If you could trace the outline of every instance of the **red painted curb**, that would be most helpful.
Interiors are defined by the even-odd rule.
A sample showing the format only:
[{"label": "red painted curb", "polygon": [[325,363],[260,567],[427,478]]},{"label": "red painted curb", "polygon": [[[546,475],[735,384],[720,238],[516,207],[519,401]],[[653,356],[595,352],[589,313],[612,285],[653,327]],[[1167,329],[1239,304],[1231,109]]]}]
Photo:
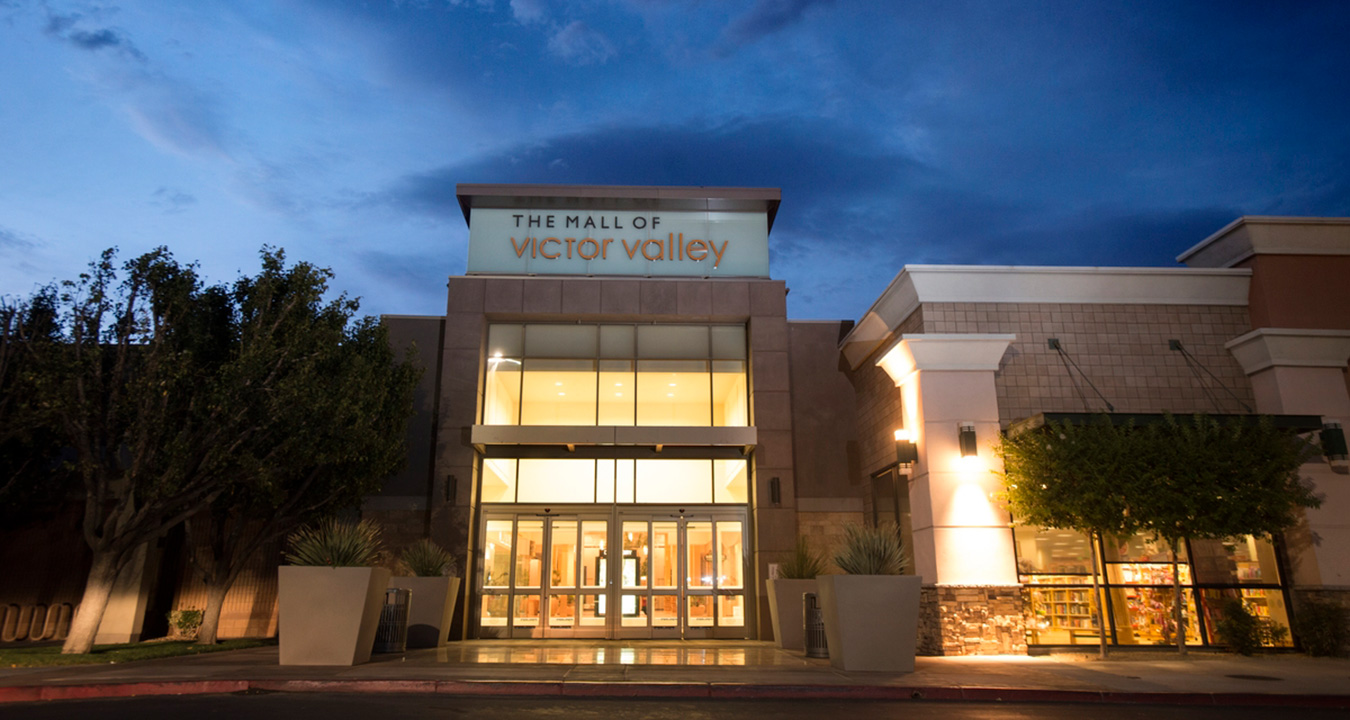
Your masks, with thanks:
[{"label": "red painted curb", "polygon": [[1309,695],[1072,691],[1020,688],[794,685],[763,685],[720,683],[629,683],[532,681],[334,680],[225,680],[215,681],[148,682],[0,687],[0,703],[174,695],[220,694],[252,690],[300,693],[364,693],[435,694],[512,697],[672,698],[769,699],[821,699],[899,701],[905,700],[1069,704],[1125,704],[1312,707],[1350,709],[1350,695]]},{"label": "red painted curb", "polygon": [[509,681],[488,681],[437,681],[435,693],[439,694],[485,696],[519,696],[526,697],[561,696],[563,683],[548,681],[533,682]]},{"label": "red painted curb", "polygon": [[42,686],[38,688],[41,700],[62,700],[116,698],[120,697],[210,694],[237,692],[247,689],[248,681],[183,681],[181,682],[153,682],[113,683],[93,685],[56,685]]},{"label": "red painted curb", "polygon": [[24,687],[0,687],[0,703],[19,702],[28,702],[41,700],[41,687],[31,686]]}]

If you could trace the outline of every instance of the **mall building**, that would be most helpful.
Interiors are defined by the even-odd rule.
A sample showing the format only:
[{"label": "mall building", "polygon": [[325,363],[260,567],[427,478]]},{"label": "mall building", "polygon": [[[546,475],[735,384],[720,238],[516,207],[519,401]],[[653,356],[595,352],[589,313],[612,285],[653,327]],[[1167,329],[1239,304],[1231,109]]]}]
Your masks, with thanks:
[{"label": "mall building", "polygon": [[[920,650],[929,654],[1024,653],[1031,647],[1097,643],[1098,631],[1090,615],[1092,552],[1081,534],[1017,526],[996,500],[1002,485],[993,446],[1010,427],[1100,413],[1274,415],[1280,424],[1311,438],[1350,419],[1350,219],[1242,217],[1185,251],[1174,268],[904,266],[860,320],[794,321],[787,318],[785,282],[771,277],[769,243],[780,201],[778,189],[460,184],[456,193],[470,231],[466,272],[449,277],[445,315],[384,317],[396,343],[414,350],[423,367],[406,469],[365,502],[362,515],[378,520],[393,547],[428,536],[457,554],[466,579],[452,638],[772,638],[765,584],[802,536],[828,555],[849,523],[897,523],[924,588]],[[1212,623],[1219,598],[1240,596],[1254,612],[1287,626],[1307,597],[1319,595],[1350,605],[1350,479],[1344,454],[1331,453],[1302,468],[1324,503],[1282,538],[1189,542],[1178,570],[1186,597],[1190,643],[1215,644]],[[1141,536],[1104,543],[1108,641],[1122,646],[1171,643],[1172,566],[1166,548]],[[264,560],[237,582],[222,618],[222,636],[275,632],[275,561]],[[174,607],[200,606],[200,590],[182,570],[167,575],[147,561],[142,574],[170,579]]]}]

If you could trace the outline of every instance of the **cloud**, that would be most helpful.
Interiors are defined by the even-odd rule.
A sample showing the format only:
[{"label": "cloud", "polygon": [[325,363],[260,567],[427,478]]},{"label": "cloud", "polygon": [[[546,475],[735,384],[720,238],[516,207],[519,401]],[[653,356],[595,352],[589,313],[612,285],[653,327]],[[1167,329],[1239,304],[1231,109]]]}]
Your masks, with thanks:
[{"label": "cloud", "polygon": [[547,15],[545,3],[541,0],[511,0],[510,5],[514,18],[521,23],[526,24],[543,21]]},{"label": "cloud", "polygon": [[120,62],[104,68],[96,77],[122,104],[135,130],[143,137],[162,149],[188,156],[207,155],[226,156],[224,133],[213,101],[194,87],[150,67],[146,57],[122,32],[109,28],[84,29],[88,21],[78,13],[64,15],[49,13],[44,31],[47,36],[88,52],[115,51],[123,58],[133,59],[134,63]]},{"label": "cloud", "polygon": [[0,251],[26,251],[34,249],[38,244],[36,240],[30,236],[0,226]]},{"label": "cloud", "polygon": [[196,204],[197,198],[190,194],[179,190],[161,186],[151,195],[151,204],[162,209],[167,214],[176,214],[182,212],[192,205]]},{"label": "cloud", "polygon": [[857,318],[904,264],[1126,265],[1171,266],[1176,255],[1241,214],[1237,208],[1219,204],[1082,203],[1080,197],[1030,193],[1005,198],[995,188],[954,177],[888,145],[885,140],[855,126],[826,120],[783,117],[706,126],[610,126],[515,147],[472,160],[406,176],[362,201],[403,213],[424,214],[462,228],[463,218],[455,193],[456,183],[561,183],[642,185],[781,186],[783,201],[771,234],[771,270],[794,290],[788,298],[797,317]]},{"label": "cloud", "polygon": [[877,145],[855,127],[799,118],[769,118],[753,122],[735,122],[712,126],[688,125],[665,127],[635,126],[609,126],[520,146],[460,164],[408,175],[367,200],[411,211],[452,218],[461,215],[454,192],[455,182],[535,182],[646,185],[703,185],[784,186],[784,193],[795,192],[793,209],[837,201],[844,203],[896,190],[898,185],[917,183],[926,170],[912,160]]},{"label": "cloud", "polygon": [[144,137],[161,148],[187,156],[204,155],[226,157],[230,155],[226,148],[225,135],[213,100],[188,84],[155,73],[133,72],[121,75],[114,81],[125,94],[127,101],[125,107],[135,129]]},{"label": "cloud", "polygon": [[605,35],[591,28],[581,21],[574,21],[558,31],[549,39],[548,50],[566,62],[576,65],[604,64],[616,54],[615,49]]},{"label": "cloud", "polygon": [[752,43],[765,36],[774,33],[800,21],[806,10],[812,6],[832,3],[834,0],[757,0],[754,6],[736,18],[724,30],[718,47],[721,52],[731,52],[737,46]]},{"label": "cloud", "polygon": [[54,13],[49,15],[45,32],[48,36],[64,41],[73,46],[87,51],[116,50],[130,57],[143,61],[145,57],[130,41],[127,37],[120,32],[111,28],[101,28],[89,30],[77,29],[83,19],[80,14],[60,15]]}]

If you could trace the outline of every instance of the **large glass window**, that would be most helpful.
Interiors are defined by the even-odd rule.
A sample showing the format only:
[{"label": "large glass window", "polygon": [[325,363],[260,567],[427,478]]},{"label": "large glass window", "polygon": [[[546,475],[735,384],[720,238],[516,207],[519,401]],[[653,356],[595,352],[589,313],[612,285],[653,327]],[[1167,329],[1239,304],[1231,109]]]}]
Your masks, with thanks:
[{"label": "large glass window", "polygon": [[676,459],[666,460],[488,459],[483,460],[482,503],[694,503],[743,504],[748,502],[749,468],[747,460]]},{"label": "large glass window", "polygon": [[[1239,597],[1252,614],[1284,627],[1289,625],[1274,547],[1267,541],[1248,536],[1223,540],[1189,541],[1179,546],[1175,574],[1170,550],[1165,544],[1140,534],[1126,538],[1105,538],[1096,550],[1104,562],[1101,579],[1105,595],[1108,638],[1118,645],[1166,645],[1175,643],[1176,629],[1172,611],[1175,575],[1181,586],[1188,644],[1218,644],[1213,630],[1222,601]],[[1028,633],[1031,644],[1092,644],[1097,642],[1099,600],[1092,595],[1092,545],[1084,535],[1070,531],[1018,526],[1014,530],[1019,576],[1024,585],[1030,618]]]},{"label": "large glass window", "polygon": [[745,426],[749,424],[747,353],[744,326],[494,324],[489,327],[484,392],[483,424],[497,425],[708,426]]}]

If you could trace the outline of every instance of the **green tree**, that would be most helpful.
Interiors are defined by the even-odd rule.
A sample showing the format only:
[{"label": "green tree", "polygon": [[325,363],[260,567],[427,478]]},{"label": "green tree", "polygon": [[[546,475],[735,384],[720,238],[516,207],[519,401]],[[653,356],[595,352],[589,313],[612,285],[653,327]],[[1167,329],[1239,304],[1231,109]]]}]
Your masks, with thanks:
[{"label": "green tree", "polygon": [[1219,539],[1241,535],[1270,536],[1294,525],[1300,520],[1303,508],[1319,507],[1320,501],[1300,478],[1298,469],[1315,452],[1311,446],[1290,433],[1275,427],[1269,417],[1217,419],[1204,414],[1182,419],[1167,415],[1162,422],[1141,428],[1135,435],[1141,457],[1140,474],[1129,482],[1138,489],[1133,512],[1141,530],[1169,544],[1173,566],[1173,613],[1178,651],[1185,654],[1184,603],[1176,564],[1180,543],[1187,539]]},{"label": "green tree", "polygon": [[[286,269],[282,252],[263,251],[263,273],[228,286],[203,286],[194,266],[180,264],[162,247],[118,267],[111,249],[79,277],[13,308],[4,346],[22,356],[23,374],[0,371],[0,379],[34,401],[20,410],[53,433],[84,496],[83,535],[93,554],[84,594],[62,652],[89,652],[116,578],[139,547],[225,498],[234,518],[251,517],[266,526],[269,513],[314,513],[335,502],[349,503],[396,462],[408,409],[409,367],[394,362],[382,329],[371,319],[350,323],[357,304],[344,298],[325,304],[320,301],[331,273],[303,263]],[[390,428],[371,424],[389,419]]]},{"label": "green tree", "polygon": [[1098,626],[1100,656],[1107,656],[1106,627],[1099,571],[1098,550],[1102,536],[1128,536],[1135,532],[1136,522],[1130,508],[1132,498],[1129,488],[1120,480],[1137,474],[1137,459],[1132,443],[1131,428],[1115,425],[1109,416],[1099,416],[1089,424],[1056,423],[1004,437],[994,451],[1002,458],[1006,498],[1013,517],[1021,524],[1076,531],[1088,536],[1092,561],[1094,612]]},{"label": "green tree", "polygon": [[79,279],[62,283],[51,305],[55,328],[26,345],[39,418],[57,435],[69,458],[66,464],[84,493],[82,533],[93,554],[82,600],[62,652],[88,653],[107,604],[114,581],[136,550],[205,505],[223,488],[223,472],[246,437],[240,430],[243,406],[223,401],[229,396],[219,379],[221,366],[227,359],[218,338],[227,305],[222,288],[204,288],[193,267],[180,265],[162,248],[123,264],[124,279],[119,282],[114,250],[106,251]]},{"label": "green tree", "polygon": [[[188,519],[189,537],[195,539],[191,560],[207,588],[207,602],[197,643],[214,644],[225,596],[245,564],[266,544],[315,519],[359,504],[361,497],[377,489],[382,479],[398,470],[406,458],[405,433],[419,372],[410,359],[399,360],[390,346],[385,328],[371,317],[351,322],[358,305],[345,297],[323,303],[330,272],[302,262],[287,268],[281,253],[263,253],[263,271],[255,278],[241,278],[234,286],[233,299],[239,311],[238,341],[242,347],[269,347],[272,351],[251,353],[254,358],[287,357],[270,392],[255,397],[248,408],[256,430],[238,452],[231,482],[206,510]],[[263,368],[242,368],[244,376],[257,375]]]},{"label": "green tree", "polygon": [[57,334],[55,312],[56,288],[44,287],[28,299],[0,301],[0,525],[11,527],[32,516],[34,506],[44,506],[60,498],[67,486],[65,474],[60,472],[61,441],[44,418],[40,393],[39,353]]}]

